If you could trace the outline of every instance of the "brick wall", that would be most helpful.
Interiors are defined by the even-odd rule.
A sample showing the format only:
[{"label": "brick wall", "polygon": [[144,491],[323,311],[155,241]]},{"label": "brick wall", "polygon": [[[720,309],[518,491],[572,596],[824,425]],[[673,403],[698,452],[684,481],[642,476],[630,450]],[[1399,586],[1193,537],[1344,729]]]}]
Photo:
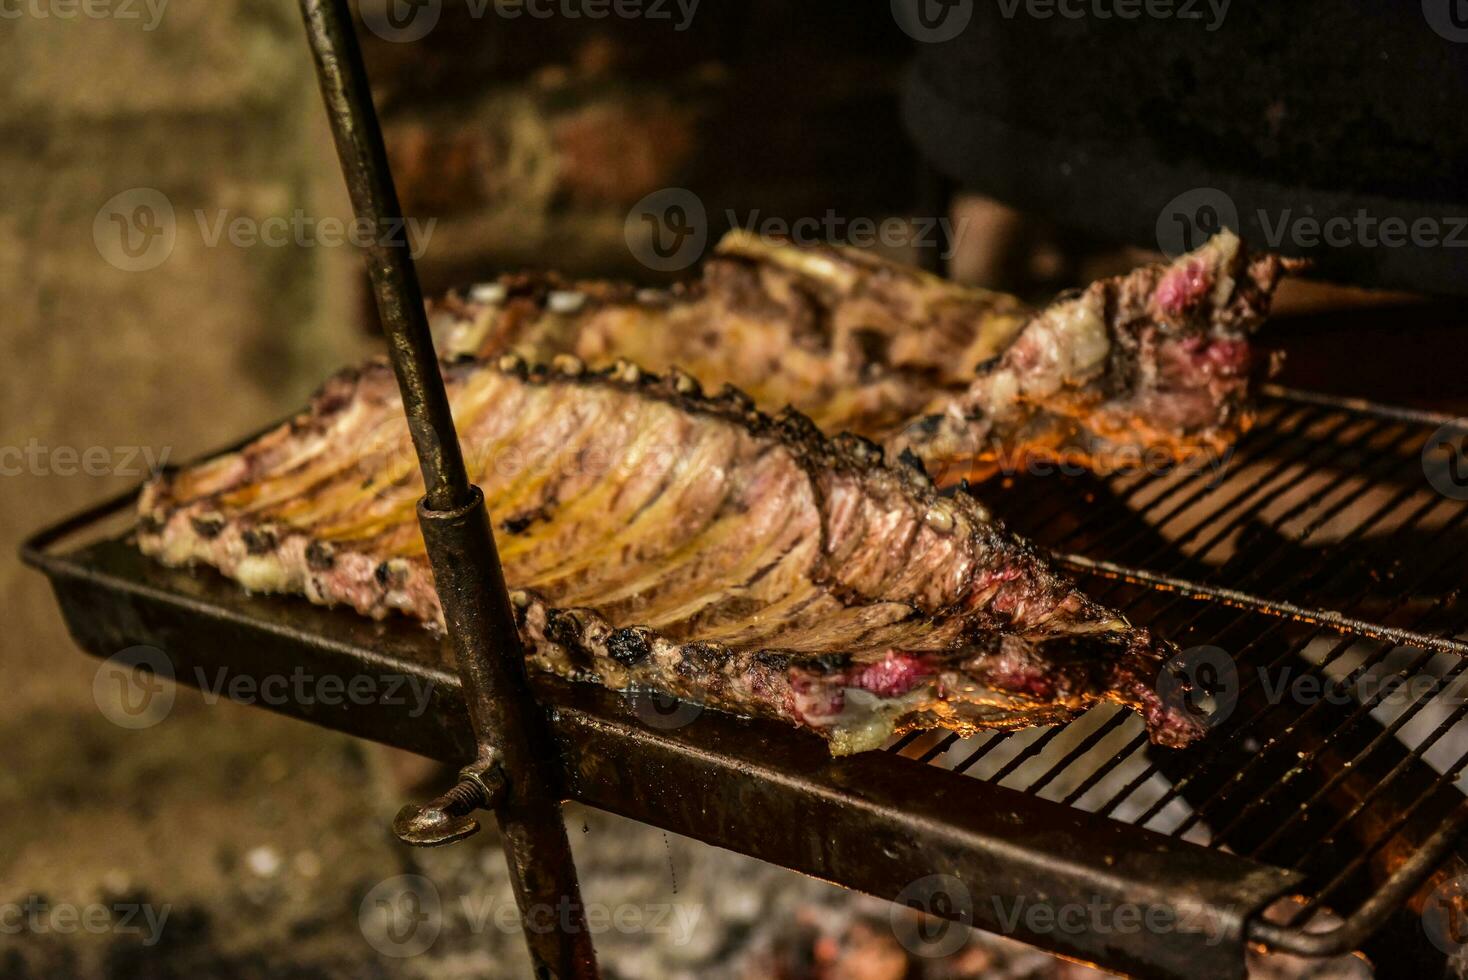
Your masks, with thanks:
[{"label": "brick wall", "polygon": [[673,186],[691,189],[707,209],[712,239],[725,229],[730,208],[743,220],[755,213],[793,219],[834,210],[845,216],[878,218],[905,210],[915,198],[916,166],[898,120],[895,85],[908,49],[890,17],[875,17],[837,0],[697,4],[685,30],[676,4],[666,4],[671,20],[505,16],[514,4],[491,4],[483,17],[465,0],[446,0],[435,28],[413,43],[395,43],[365,29],[366,54],[386,121],[389,147],[406,210],[438,222],[422,272],[431,289],[500,269],[547,264],[576,274],[654,277],[629,251],[624,228],[630,206],[654,191]]}]

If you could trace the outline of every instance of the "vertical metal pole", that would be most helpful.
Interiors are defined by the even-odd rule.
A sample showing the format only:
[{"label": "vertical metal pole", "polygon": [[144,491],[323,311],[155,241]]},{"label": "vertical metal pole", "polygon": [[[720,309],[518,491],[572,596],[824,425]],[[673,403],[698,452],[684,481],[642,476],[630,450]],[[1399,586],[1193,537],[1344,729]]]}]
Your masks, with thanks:
[{"label": "vertical metal pole", "polygon": [[545,723],[528,685],[518,635],[482,494],[469,482],[432,341],[408,241],[401,232],[387,241],[381,230],[402,227],[400,209],[347,0],[300,0],[327,110],[356,215],[374,230],[367,257],[372,284],[427,491],[419,506],[420,523],[469,707],[480,756],[473,777],[449,794],[454,804],[437,809],[463,811],[465,802],[494,802],[536,977],[564,979],[596,976],[596,964],[562,813],[558,765]]}]

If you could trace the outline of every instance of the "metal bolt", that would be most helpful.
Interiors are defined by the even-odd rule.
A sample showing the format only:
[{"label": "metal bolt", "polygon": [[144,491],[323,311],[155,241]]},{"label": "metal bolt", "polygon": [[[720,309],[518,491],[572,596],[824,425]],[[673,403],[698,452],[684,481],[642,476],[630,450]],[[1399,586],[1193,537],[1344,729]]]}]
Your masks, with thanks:
[{"label": "metal bolt", "polygon": [[477,809],[494,809],[503,794],[505,781],[497,762],[486,765],[478,762],[461,770],[459,782],[447,792],[425,805],[406,804],[398,813],[393,822],[393,831],[400,840],[412,846],[427,847],[448,844],[471,836],[480,830],[480,824],[471,814]]}]

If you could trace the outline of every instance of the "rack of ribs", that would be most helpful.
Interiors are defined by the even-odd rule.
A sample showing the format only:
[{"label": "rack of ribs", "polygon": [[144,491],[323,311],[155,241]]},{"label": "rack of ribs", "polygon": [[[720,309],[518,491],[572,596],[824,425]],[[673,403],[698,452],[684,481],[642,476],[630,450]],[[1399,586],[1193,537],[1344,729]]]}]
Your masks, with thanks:
[{"label": "rack of ribs", "polygon": [[[880,447],[856,435],[830,439],[793,409],[771,418],[732,386],[710,398],[687,373],[650,374],[626,361],[596,373],[568,355],[546,370],[506,354],[494,361],[458,360],[442,369],[471,476],[484,490],[528,658],[537,667],[618,689],[650,689],[733,712],[782,719],[822,734],[837,754],[875,748],[896,732],[930,726],[966,733],[1062,721],[1104,699],[1137,709],[1157,744],[1183,746],[1204,732],[1192,713],[1159,697],[1156,684],[1174,649],[1083,594],[992,516],[967,488],[942,495],[911,453],[889,463]],[[391,369],[381,361],[339,374],[324,385],[305,412],[242,449],[155,479],[142,492],[137,539],[142,551],[170,565],[209,564],[253,591],[295,594],[377,618],[399,611],[441,630],[441,615],[414,510],[423,487]]]},{"label": "rack of ribs", "polygon": [[790,404],[828,432],[850,431],[878,442],[893,453],[911,449],[944,484],[1020,470],[1037,462],[1074,464],[1105,473],[1151,463],[1214,462],[1250,424],[1249,382],[1261,369],[1248,338],[1267,317],[1275,285],[1292,264],[1273,255],[1249,257],[1236,236],[1226,231],[1172,263],[1144,266],[1034,310],[1014,297],[960,285],[853,248],[777,244],[738,230],[726,236],[696,282],[657,292],[606,282],[564,283],[552,275],[513,275],[432,304],[436,327],[450,351],[485,357],[513,352],[538,363],[569,353],[598,368],[623,357],[653,371],[681,368],[711,387],[733,383],[770,412]]}]

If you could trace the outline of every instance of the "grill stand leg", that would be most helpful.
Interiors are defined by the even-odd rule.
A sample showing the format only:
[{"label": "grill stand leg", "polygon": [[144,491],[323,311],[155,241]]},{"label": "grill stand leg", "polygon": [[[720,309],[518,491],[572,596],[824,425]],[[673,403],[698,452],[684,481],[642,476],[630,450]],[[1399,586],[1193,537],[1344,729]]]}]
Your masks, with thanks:
[{"label": "grill stand leg", "polygon": [[460,784],[429,808],[401,815],[395,825],[417,843],[445,843],[473,832],[476,826],[466,815],[474,806],[494,803],[536,978],[594,978],[598,973],[561,808],[559,765],[543,717],[528,686],[518,634],[482,493],[469,482],[426,318],[421,290],[404,233],[384,236],[383,229],[402,229],[401,213],[347,0],[299,0],[334,136],[357,218],[375,230],[366,252],[374,293],[426,487],[418,516],[469,708],[479,756]]}]

